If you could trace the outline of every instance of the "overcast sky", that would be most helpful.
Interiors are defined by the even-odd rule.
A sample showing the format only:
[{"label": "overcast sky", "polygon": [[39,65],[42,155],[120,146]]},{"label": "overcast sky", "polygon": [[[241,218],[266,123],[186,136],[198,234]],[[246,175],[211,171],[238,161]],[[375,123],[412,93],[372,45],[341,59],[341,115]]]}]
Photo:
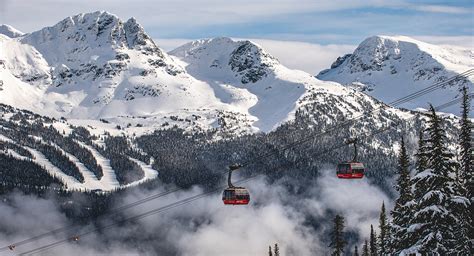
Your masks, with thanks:
[{"label": "overcast sky", "polygon": [[366,37],[373,35],[406,35],[436,43],[455,44],[474,48],[474,5],[472,0],[450,1],[430,0],[409,1],[399,0],[356,0],[352,1],[336,0],[326,1],[304,0],[247,0],[233,1],[211,0],[137,0],[131,1],[105,0],[0,0],[0,23],[8,24],[24,32],[34,31],[46,26],[53,25],[64,18],[78,13],[105,10],[115,14],[125,20],[133,16],[142,24],[149,35],[157,40],[158,44],[168,50],[188,40],[221,36],[255,39],[270,52],[288,66],[314,73],[329,65],[334,58],[351,50]]}]

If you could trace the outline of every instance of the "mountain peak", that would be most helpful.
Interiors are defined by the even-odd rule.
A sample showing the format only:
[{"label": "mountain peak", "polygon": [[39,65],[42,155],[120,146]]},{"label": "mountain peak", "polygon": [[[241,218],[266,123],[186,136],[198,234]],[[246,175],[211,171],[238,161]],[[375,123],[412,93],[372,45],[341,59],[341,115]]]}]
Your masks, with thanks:
[{"label": "mountain peak", "polygon": [[218,37],[216,38],[195,40],[173,50],[169,53],[175,56],[190,64],[195,64],[202,67],[199,69],[206,69],[206,72],[214,73],[217,68],[221,74],[226,73],[231,77],[237,77],[242,84],[253,83],[259,81],[268,75],[273,67],[279,64],[278,60],[266,52],[258,45],[248,40],[236,41],[227,37]]},{"label": "mountain peak", "polygon": [[68,42],[74,45],[86,45],[93,48],[109,46],[113,48],[127,47],[131,49],[135,48],[140,50],[144,50],[150,53],[157,53],[162,54],[157,48],[150,36],[146,34],[142,26],[133,17],[124,22],[115,15],[105,11],[97,11],[90,13],[83,13],[68,17],[51,27],[48,27],[32,33],[25,40],[29,42],[47,43],[53,41],[57,41]]},{"label": "mountain peak", "polygon": [[[330,68],[319,73],[317,77],[322,80],[334,81],[366,92],[384,101],[390,101],[393,97],[402,96],[405,92],[428,86],[435,83],[446,80],[451,77],[464,72],[474,67],[472,61],[473,51],[459,47],[441,46],[427,43],[405,36],[373,36],[363,40],[353,53],[340,57],[332,64]],[[407,108],[426,107],[427,103],[440,104],[447,99],[459,97],[459,88],[467,84],[472,84],[472,80],[466,79],[460,79],[451,82],[443,91],[433,93],[429,99],[421,99],[408,103]]]},{"label": "mountain peak", "polygon": [[1,34],[5,35],[11,38],[14,38],[19,37],[24,35],[24,33],[16,29],[9,25],[5,24],[1,24],[0,27],[0,34]]}]

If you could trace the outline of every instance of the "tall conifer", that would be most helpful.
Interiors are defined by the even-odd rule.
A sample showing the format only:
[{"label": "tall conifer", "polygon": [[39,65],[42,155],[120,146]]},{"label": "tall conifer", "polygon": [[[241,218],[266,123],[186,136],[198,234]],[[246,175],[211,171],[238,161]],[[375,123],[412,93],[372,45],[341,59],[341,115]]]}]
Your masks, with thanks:
[{"label": "tall conifer", "polygon": [[[422,254],[435,253],[446,255],[454,252],[454,245],[455,239],[454,230],[456,218],[451,211],[452,203],[452,199],[454,195],[453,181],[451,177],[454,174],[456,165],[453,161],[453,154],[448,151],[446,147],[446,136],[442,127],[442,120],[436,113],[434,107],[430,105],[430,111],[427,132],[429,137],[426,141],[426,148],[420,147],[422,151],[418,153],[418,161],[422,160],[427,162],[421,162],[417,163],[417,173],[413,179],[415,184],[415,198],[416,206],[410,228],[413,232],[411,235],[415,245],[410,249],[418,252]],[[421,140],[423,144],[425,140]]]},{"label": "tall conifer", "polygon": [[410,226],[410,222],[413,216],[413,209],[414,205],[413,200],[412,185],[410,177],[409,165],[410,167],[409,158],[406,149],[404,139],[402,138],[399,155],[398,166],[398,175],[397,184],[395,187],[399,194],[398,198],[396,199],[394,208],[391,213],[392,217],[392,222],[391,226],[392,230],[392,234],[391,249],[396,253],[410,247],[412,241],[410,238],[408,230]]},{"label": "tall conifer", "polygon": [[334,228],[331,237],[331,242],[330,246],[333,250],[331,255],[337,256],[341,256],[344,252],[344,248],[347,243],[344,239],[344,219],[341,215],[336,215],[334,219]]}]

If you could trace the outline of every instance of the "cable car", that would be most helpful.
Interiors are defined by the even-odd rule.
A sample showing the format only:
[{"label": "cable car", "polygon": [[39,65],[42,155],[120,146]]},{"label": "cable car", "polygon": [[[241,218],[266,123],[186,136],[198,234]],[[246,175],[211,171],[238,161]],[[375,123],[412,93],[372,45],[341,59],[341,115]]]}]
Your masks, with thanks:
[{"label": "cable car", "polygon": [[357,139],[354,139],[347,141],[346,144],[353,144],[354,146],[354,156],[352,160],[352,161],[345,162],[338,164],[337,169],[337,177],[341,179],[358,179],[363,178],[365,170],[364,164],[360,162],[357,161]]},{"label": "cable car", "polygon": [[348,162],[344,163],[338,164],[337,169],[337,177],[343,179],[356,179],[363,178],[365,169],[363,163],[357,162]]},{"label": "cable car", "polygon": [[228,188],[225,189],[222,196],[223,203],[226,205],[247,205],[250,201],[250,197],[249,193],[247,189],[243,187],[235,187],[231,182],[231,176],[232,172],[240,168],[242,166],[240,165],[233,165],[229,167],[228,184]]},{"label": "cable car", "polygon": [[76,242],[79,241],[79,236],[75,236],[71,238],[72,240]]}]

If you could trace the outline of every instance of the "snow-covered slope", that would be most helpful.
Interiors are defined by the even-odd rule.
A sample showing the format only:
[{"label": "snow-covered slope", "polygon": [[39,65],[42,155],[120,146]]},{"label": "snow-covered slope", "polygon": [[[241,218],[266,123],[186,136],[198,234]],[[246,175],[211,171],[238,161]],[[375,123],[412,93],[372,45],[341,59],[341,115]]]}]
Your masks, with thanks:
[{"label": "snow-covered slope", "polygon": [[[474,68],[474,51],[458,47],[438,46],[426,43],[404,36],[391,37],[387,36],[374,36],[363,41],[353,53],[338,58],[332,65],[330,69],[319,72],[318,79],[335,81],[348,86],[354,87],[386,102],[405,95]],[[471,76],[467,81],[463,79],[455,82],[443,89],[412,101],[403,106],[412,109],[419,107],[426,107],[427,102],[436,105],[460,96],[459,88],[464,85],[472,85],[474,80]],[[453,107],[445,111],[459,114],[459,107]]]},{"label": "snow-covered slope", "polygon": [[25,34],[22,32],[10,26],[5,24],[1,24],[0,27],[0,34],[6,35],[7,36],[11,38],[19,37]]},{"label": "snow-covered slope", "polygon": [[[249,41],[235,41],[229,38],[217,38],[193,41],[174,50],[168,54],[158,47],[133,17],[124,22],[112,14],[102,11],[69,17],[53,26],[13,38],[0,35],[0,103],[30,110],[43,115],[55,117],[66,117],[72,124],[88,127],[95,134],[107,131],[113,135],[123,133],[138,135],[159,129],[177,126],[190,130],[217,129],[229,134],[239,134],[258,131],[269,132],[284,122],[295,119],[295,112],[306,104],[324,104],[329,109],[344,109],[347,117],[374,107],[366,105],[354,108],[361,102],[375,102],[368,96],[333,82],[322,81],[305,72],[288,69],[258,45]],[[425,54],[406,60],[400,57],[401,50],[378,50],[383,55],[375,65],[368,65],[371,41],[360,47],[358,51],[340,65],[326,73],[324,79],[332,75],[350,73],[343,77],[352,82],[351,75],[362,74],[371,78],[384,76],[388,60],[405,60],[401,64],[393,65],[404,82],[407,75],[401,75],[407,62],[416,60],[419,70],[435,70],[432,58]],[[450,71],[444,71],[435,77],[427,74],[417,76],[426,85],[448,76]],[[404,87],[392,88],[393,93],[383,93],[391,99],[409,93],[408,85],[404,83]],[[445,57],[451,66],[461,69],[468,60],[456,64],[455,60]],[[338,102],[337,106],[331,105],[321,99],[331,99]],[[321,113],[329,123],[332,117],[329,112]],[[400,44],[400,49],[411,48],[414,44]],[[458,52],[446,52],[446,56],[457,56]],[[377,69],[381,69],[380,74],[375,75]],[[354,57],[354,62],[346,63]],[[317,98],[318,102],[308,101]]]},{"label": "snow-covered slope", "polygon": [[[185,72],[183,68],[158,47],[144,31],[134,18],[124,22],[114,15],[106,12],[95,12],[66,18],[57,24],[18,38],[2,37],[0,48],[16,50],[12,51],[1,50],[0,54],[3,89],[0,93],[1,102],[55,117],[63,116],[76,119],[101,119],[124,125],[145,127],[152,126],[160,127],[175,123],[189,126],[189,122],[198,127],[212,127],[222,113],[232,112],[232,108],[223,103],[214,95],[214,91],[207,83],[197,80]],[[26,91],[26,95],[19,95]]]},{"label": "snow-covered slope", "polygon": [[249,41],[234,41],[228,37],[193,41],[174,50],[170,54],[179,58],[188,73],[198,79],[204,81],[212,87],[217,97],[223,102],[255,118],[256,122],[252,124],[261,131],[268,132],[293,115],[298,101],[307,90],[311,87],[304,83],[318,83],[317,79],[312,79],[308,74],[294,70],[290,70],[280,64],[277,59],[268,54],[259,46]]},{"label": "snow-covered slope", "polygon": [[1,37],[0,69],[3,85],[0,94],[0,102],[54,117],[67,117],[74,124],[116,129],[117,124],[131,132],[139,134],[155,129],[174,125],[192,129],[219,129],[229,133],[254,132],[259,131],[268,132],[284,122],[294,118],[294,114],[301,104],[300,100],[316,88],[334,88],[325,92],[336,95],[340,90],[337,85],[320,81],[306,73],[286,68],[259,46],[249,41],[234,41],[228,38],[207,39],[191,42],[167,54],[156,45],[133,17],[125,22],[114,15],[106,12],[95,12],[68,17],[54,26],[15,38]]},{"label": "snow-covered slope", "polygon": [[[0,103],[0,155],[6,155],[18,160],[39,165],[45,173],[60,180],[66,189],[81,190],[95,190],[108,191],[133,186],[157,178],[158,172],[152,169],[149,164],[142,161],[124,153],[119,157],[129,159],[128,161],[135,163],[136,169],[125,168],[126,172],[134,173],[143,173],[132,178],[119,179],[119,175],[123,176],[123,167],[116,163],[111,164],[118,159],[104,151],[103,139],[97,137],[95,141],[89,136],[75,136],[74,133],[79,134],[77,127],[73,127],[64,119],[58,120],[40,116],[31,112],[17,109]],[[12,178],[22,172],[28,172],[28,168],[19,170],[10,165],[8,171]],[[7,180],[11,177],[1,177]],[[100,168],[100,174],[96,173]]]}]

